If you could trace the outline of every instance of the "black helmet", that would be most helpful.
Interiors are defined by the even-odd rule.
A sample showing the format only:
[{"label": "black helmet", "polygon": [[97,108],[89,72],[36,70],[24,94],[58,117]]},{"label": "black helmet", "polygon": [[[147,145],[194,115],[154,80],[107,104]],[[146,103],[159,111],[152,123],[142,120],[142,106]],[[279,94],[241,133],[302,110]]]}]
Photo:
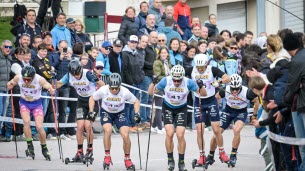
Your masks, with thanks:
[{"label": "black helmet", "polygon": [[121,77],[118,73],[112,73],[109,77],[109,87],[119,87],[121,84],[121,80],[122,82]]},{"label": "black helmet", "polygon": [[23,66],[21,73],[23,78],[24,77],[32,77],[33,78],[35,76],[36,72],[35,68],[32,66],[25,66],[24,68]]},{"label": "black helmet", "polygon": [[69,71],[69,73],[73,75],[73,76],[78,75],[80,74],[82,70],[82,66],[79,60],[73,60],[69,63],[68,67]]}]

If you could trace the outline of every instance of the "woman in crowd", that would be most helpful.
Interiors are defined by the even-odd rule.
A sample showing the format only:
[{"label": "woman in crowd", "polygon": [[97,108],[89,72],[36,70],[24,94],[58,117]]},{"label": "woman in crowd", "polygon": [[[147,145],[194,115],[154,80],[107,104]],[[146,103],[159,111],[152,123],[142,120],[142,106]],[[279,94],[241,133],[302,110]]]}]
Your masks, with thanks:
[{"label": "woman in crowd", "polygon": [[186,50],[187,51],[182,54],[183,56],[183,68],[186,69],[194,66],[194,57],[197,53],[197,49],[196,46],[193,45],[189,45]]},{"label": "woman in crowd", "polygon": [[169,48],[170,60],[171,65],[174,66],[179,64],[183,66],[183,58],[181,54],[180,53],[180,40],[178,38],[174,38],[170,40]]},{"label": "woman in crowd", "polygon": [[207,41],[203,40],[199,40],[197,46],[199,55],[200,54],[206,54],[207,48]]},{"label": "woman in crowd", "polygon": [[231,38],[231,32],[228,30],[222,30],[220,33],[221,36],[226,40],[230,38]]},{"label": "woman in crowd", "polygon": [[188,45],[188,42],[184,40],[183,39],[180,43],[180,51],[181,53],[185,52]]},{"label": "woman in crowd", "polygon": [[130,35],[137,35],[138,29],[137,25],[135,21],[135,8],[130,6],[125,11],[125,15],[123,16],[121,25],[119,30],[118,37],[122,42],[123,40],[124,45],[127,45],[127,43],[129,39]]},{"label": "woman in crowd", "polygon": [[76,33],[79,38],[79,40],[83,43],[85,47],[85,50],[88,54],[88,52],[93,46],[93,45],[88,34],[85,33],[85,25],[81,22],[82,21],[77,19],[75,22],[75,27]]}]

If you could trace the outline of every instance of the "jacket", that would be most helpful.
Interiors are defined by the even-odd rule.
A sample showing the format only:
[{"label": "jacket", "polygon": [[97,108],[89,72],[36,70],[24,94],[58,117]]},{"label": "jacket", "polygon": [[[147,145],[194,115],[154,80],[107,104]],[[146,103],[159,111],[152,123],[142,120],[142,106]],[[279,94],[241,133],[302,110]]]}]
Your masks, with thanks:
[{"label": "jacket", "polygon": [[238,74],[238,65],[237,56],[234,54],[233,56],[229,51],[228,53],[228,57],[224,62],[225,70],[227,75],[230,76],[234,74]]},{"label": "jacket", "polygon": [[[255,136],[260,139],[266,139],[267,135],[268,135],[266,127],[257,127],[259,128],[255,128]],[[259,109],[257,115],[258,121],[264,120],[267,116],[264,115],[266,115],[265,112],[262,107],[260,108]]]},{"label": "jacket", "polygon": [[147,14],[146,14],[142,12],[141,11],[135,19],[135,21],[137,25],[137,26],[139,30],[142,26],[146,25],[146,20]]},{"label": "jacket", "polygon": [[219,31],[216,25],[211,24],[209,21],[206,21],[205,23],[205,27],[209,28],[208,29],[208,37],[210,37],[215,36],[219,34]]},{"label": "jacket", "polygon": [[164,27],[160,28],[159,26],[158,31],[159,33],[163,33],[165,34],[167,39],[166,45],[168,48],[171,39],[173,38],[177,38],[181,41],[182,39],[180,34],[171,27]]},{"label": "jacket", "polygon": [[158,9],[153,6],[151,7],[150,8],[148,12],[148,14],[153,14],[155,17],[155,21],[156,21],[155,25],[158,25],[160,23],[162,15],[160,11],[160,9]]},{"label": "jacket", "polygon": [[122,22],[119,30],[118,37],[122,42],[123,40],[124,45],[127,45],[127,43],[129,39],[130,35],[137,35],[138,29],[137,25],[134,18],[130,18],[125,15],[122,18]]},{"label": "jacket", "polygon": [[51,30],[52,38],[52,43],[56,50],[58,46],[60,41],[62,40],[66,40],[68,42],[68,46],[71,48],[72,48],[71,39],[71,34],[69,30],[65,26],[61,26],[61,28],[57,23],[54,28]]},{"label": "jacket", "polygon": [[26,23],[21,26],[20,27],[18,30],[18,35],[16,36],[15,47],[18,47],[19,45],[19,40],[24,32],[25,33],[26,33],[30,35],[31,37],[31,42],[29,46],[31,48],[32,48],[32,44],[34,41],[34,37],[37,35],[42,35],[42,30],[40,26],[36,23],[35,24],[35,29],[34,29],[31,27]]},{"label": "jacket", "polygon": [[101,54],[103,53],[99,51],[98,58],[97,56],[96,61],[100,61],[103,62],[104,66],[104,68],[102,72],[102,74],[109,76],[111,74],[110,69],[109,60],[108,55]]},{"label": "jacket", "polygon": [[119,54],[114,53],[116,52],[111,51],[108,56],[109,58],[110,72],[115,73],[117,73],[121,75],[122,67],[122,55],[121,51]]},{"label": "jacket", "polygon": [[182,55],[178,52],[174,52],[173,50],[169,50],[170,60],[171,65],[174,66],[180,64],[182,67],[183,65],[183,59]]},{"label": "jacket", "polygon": [[79,39],[79,42],[82,42],[85,46],[85,50],[88,54],[89,49],[90,51],[91,49],[93,46],[93,45],[90,39],[88,34],[80,32],[76,32],[77,35]]},{"label": "jacket", "polygon": [[0,51],[0,91],[7,91],[7,83],[10,79],[11,65],[12,59],[11,55],[9,55],[5,57],[1,50]]},{"label": "jacket", "polygon": [[176,3],[174,7],[174,18],[177,22],[179,26],[182,30],[186,29],[190,29],[191,27],[191,12],[190,8],[186,3],[184,4],[179,1],[179,2]]},{"label": "jacket", "polygon": [[42,58],[41,58],[37,55],[34,60],[33,59],[32,65],[35,69],[37,74],[41,76],[46,79],[50,84],[51,82],[51,78],[52,80],[51,73],[51,65],[49,60],[48,57]]},{"label": "jacket", "polygon": [[144,59],[138,56],[138,54],[137,50],[134,50],[130,49],[126,44],[124,48],[122,51],[122,58],[123,62],[122,73],[122,82],[130,85],[139,84],[143,81],[145,75],[143,69],[144,63]]},{"label": "jacket", "polygon": [[156,49],[157,47],[151,44],[150,45],[149,43],[145,49],[146,57],[145,55],[144,68],[145,76],[148,76],[152,77],[154,73],[153,72],[153,66],[155,59],[156,61],[157,54]]},{"label": "jacket", "polygon": [[186,69],[194,66],[194,58],[192,58],[188,57],[187,52],[186,52],[184,53],[183,54],[183,68]]},{"label": "jacket", "polygon": [[78,35],[77,35],[75,30],[69,29],[68,30],[70,31],[71,35],[71,44],[73,48],[76,43],[80,42]]},{"label": "jacket", "polygon": [[[158,59],[154,61],[153,69],[154,73],[154,75],[158,75],[158,80],[159,82],[162,78],[167,76],[165,72],[165,70],[164,61],[163,61],[159,59]],[[169,61],[168,60],[168,66],[170,70],[172,67]]]},{"label": "jacket", "polygon": [[141,27],[137,33],[137,35],[139,38],[143,35],[145,35],[149,36],[152,31],[157,31],[158,30],[158,26],[156,26],[153,28],[152,29],[148,28],[146,24],[145,25]]},{"label": "jacket", "polygon": [[209,65],[215,67],[219,69],[225,73],[226,73],[226,71],[225,66],[223,61],[217,60],[213,58],[209,60]]},{"label": "jacket", "polygon": [[[60,53],[58,52],[56,53],[54,53],[49,56],[49,60],[51,65],[54,67],[57,72],[56,78],[58,79],[56,80],[60,80],[65,74],[69,72],[68,67],[68,65],[70,61],[69,61],[65,58],[62,59],[64,60],[60,60]],[[63,85],[66,86],[68,85]]]}]

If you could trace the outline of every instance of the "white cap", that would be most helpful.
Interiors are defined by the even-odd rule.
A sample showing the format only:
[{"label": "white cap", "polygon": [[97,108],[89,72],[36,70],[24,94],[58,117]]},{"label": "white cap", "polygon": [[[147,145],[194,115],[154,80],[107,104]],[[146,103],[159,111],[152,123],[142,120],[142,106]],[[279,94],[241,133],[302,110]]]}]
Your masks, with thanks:
[{"label": "white cap", "polygon": [[101,61],[97,61],[96,63],[96,67],[99,66],[100,66],[104,67],[104,63]]},{"label": "white cap", "polygon": [[132,35],[129,37],[129,41],[132,42],[138,42],[138,37],[136,35]]}]

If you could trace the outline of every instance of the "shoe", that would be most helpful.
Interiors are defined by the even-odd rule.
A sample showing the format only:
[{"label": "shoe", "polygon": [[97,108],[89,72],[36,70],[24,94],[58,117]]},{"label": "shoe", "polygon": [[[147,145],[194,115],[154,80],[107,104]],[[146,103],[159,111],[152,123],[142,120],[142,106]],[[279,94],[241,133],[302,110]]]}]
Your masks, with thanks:
[{"label": "shoe", "polygon": [[157,134],[163,134],[161,135],[165,134],[162,130],[158,129],[157,130]]},{"label": "shoe", "polygon": [[12,138],[12,142],[13,140],[14,142],[16,137],[16,141],[22,141],[26,141],[26,138],[22,135],[18,135],[20,136],[13,136]]},{"label": "shoe", "polygon": [[34,134],[32,137],[33,141],[40,141],[39,136],[39,134]]},{"label": "shoe", "polygon": [[69,135],[69,134],[66,136],[72,140],[76,140],[76,135]]},{"label": "shoe", "polygon": [[155,128],[151,127],[151,132],[157,133],[158,129],[159,130],[156,126]]},{"label": "shoe", "polygon": [[57,138],[51,134],[48,134],[47,139],[50,140],[57,140]]},{"label": "shoe", "polygon": [[225,163],[229,161],[230,160],[228,156],[227,156],[225,151],[221,151],[219,155],[220,157],[218,158],[222,161],[220,162],[225,162]]},{"label": "shoe", "polygon": [[60,137],[62,140],[72,140],[63,134],[61,134]]},{"label": "shoe", "polygon": [[3,136],[4,137],[0,137],[0,142],[10,142],[12,140],[10,138]]},{"label": "shoe", "polygon": [[206,157],[204,154],[202,157],[201,155],[198,161],[197,159],[197,165],[204,165],[206,162]]}]

